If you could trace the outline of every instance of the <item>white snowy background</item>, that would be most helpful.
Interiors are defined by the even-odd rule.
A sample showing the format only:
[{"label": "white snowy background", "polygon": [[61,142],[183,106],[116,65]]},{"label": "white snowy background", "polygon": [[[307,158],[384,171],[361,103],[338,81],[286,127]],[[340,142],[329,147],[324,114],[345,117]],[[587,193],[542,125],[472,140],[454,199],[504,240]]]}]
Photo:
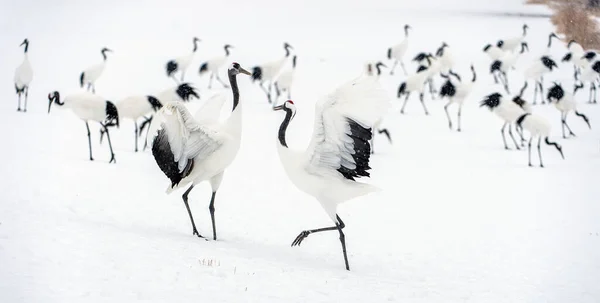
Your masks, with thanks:
[{"label": "white snowy background", "polygon": [[[553,106],[539,105],[533,108],[553,124],[552,138],[564,146],[565,160],[550,146],[542,146],[546,168],[527,167],[527,151],[504,151],[500,134],[501,120],[477,104],[485,95],[502,89],[493,83],[483,45],[521,34],[522,23],[530,25],[528,40],[531,52],[520,59],[517,70],[510,75],[513,92],[523,85],[522,69],[545,49],[548,34],[554,29],[547,18],[505,16],[500,13],[550,14],[546,7],[523,5],[520,0],[461,0],[281,1],[271,0],[183,1],[64,1],[2,0],[0,4],[0,124],[3,136],[0,153],[0,302],[545,302],[600,302],[600,106],[587,104],[587,89],[578,95],[581,110],[591,118],[592,131],[574,115],[568,119],[577,137],[565,140],[560,137],[560,114]],[[299,60],[293,98],[299,110],[289,129],[288,142],[292,148],[304,149],[311,135],[315,100],[361,73],[366,60],[384,60],[387,48],[403,40],[405,23],[413,27],[406,63],[411,72],[417,67],[408,61],[419,51],[433,51],[445,40],[456,57],[458,73],[469,79],[468,65],[474,63],[481,78],[463,110],[463,133],[449,131],[441,100],[427,101],[432,115],[425,116],[415,95],[408,104],[406,116],[395,112],[384,123],[393,135],[393,146],[379,136],[369,181],[384,190],[340,205],[339,212],[344,221],[351,271],[345,271],[337,232],[313,235],[298,248],[289,246],[300,231],[332,224],[317,201],[297,190],[285,175],[276,153],[276,133],[283,116],[272,112],[261,90],[247,78],[238,76],[244,108],[242,148],[226,173],[215,204],[219,241],[204,241],[193,236],[180,191],[166,196],[167,181],[149,151],[133,153],[133,122],[125,121],[112,134],[118,164],[107,164],[110,157],[106,144],[99,145],[97,124],[92,127],[95,162],[89,162],[85,125],[70,112],[56,108],[47,115],[47,94],[55,89],[64,94],[79,91],[79,74],[84,68],[101,60],[100,49],[105,46],[114,50],[105,72],[96,86],[98,94],[115,101],[130,95],[155,93],[174,85],[163,70],[168,59],[190,52],[193,35],[203,40],[186,78],[199,88],[203,99],[189,105],[196,108],[212,93],[206,89],[207,77],[200,78],[196,72],[201,61],[222,53],[223,43],[235,45],[232,58],[246,68],[282,56],[284,40],[293,45]],[[34,71],[27,114],[17,112],[12,73],[24,56],[20,44],[25,37],[30,40],[29,55]],[[201,233],[210,235],[209,186],[205,183],[190,194],[191,206]],[[547,85],[556,79],[571,88],[572,64],[560,64],[561,70],[546,78]],[[397,108],[401,103],[394,95],[404,75],[382,78]],[[551,51],[558,62],[567,49],[562,42]],[[532,84],[524,96],[531,101]]]}]

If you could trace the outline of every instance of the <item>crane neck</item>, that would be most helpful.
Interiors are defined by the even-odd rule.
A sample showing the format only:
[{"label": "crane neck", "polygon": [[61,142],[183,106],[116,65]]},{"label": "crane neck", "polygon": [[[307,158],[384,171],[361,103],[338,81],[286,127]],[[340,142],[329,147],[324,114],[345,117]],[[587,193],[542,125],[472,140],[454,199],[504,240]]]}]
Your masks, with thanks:
[{"label": "crane neck", "polygon": [[292,119],[293,115],[293,111],[289,108],[285,108],[286,114],[286,115],[280,126],[278,134],[278,139],[281,146],[288,148],[288,146],[286,140],[286,132],[290,122]]},{"label": "crane neck", "polygon": [[239,102],[240,95],[239,90],[237,83],[237,79],[235,74],[229,73],[228,75],[231,88],[233,96],[233,105],[232,112],[235,111],[236,107],[238,106]]}]

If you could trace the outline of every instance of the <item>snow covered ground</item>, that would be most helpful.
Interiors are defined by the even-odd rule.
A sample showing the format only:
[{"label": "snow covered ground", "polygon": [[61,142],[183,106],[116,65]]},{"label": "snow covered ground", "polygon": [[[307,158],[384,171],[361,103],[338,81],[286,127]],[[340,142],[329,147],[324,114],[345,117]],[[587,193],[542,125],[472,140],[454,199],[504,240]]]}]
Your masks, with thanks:
[{"label": "snow covered ground", "polygon": [[[0,21],[2,55],[0,119],[3,133],[0,197],[0,302],[333,302],[600,302],[600,187],[596,187],[600,176],[600,107],[586,104],[587,90],[578,95],[582,111],[590,117],[593,131],[574,115],[568,118],[577,138],[562,140],[559,113],[551,106],[536,106],[534,110],[550,119],[554,128],[553,138],[563,145],[566,161],[552,147],[542,146],[546,168],[527,168],[527,151],[504,151],[499,131],[502,122],[478,104],[482,97],[502,88],[493,84],[483,46],[500,38],[519,35],[523,21],[530,25],[530,53],[522,58],[511,82],[513,92],[522,86],[521,72],[535,56],[542,53],[552,27],[547,19],[492,16],[484,13],[510,12],[549,13],[545,7],[522,5],[519,0],[477,1],[406,1],[376,0],[354,4],[337,1],[300,1],[291,3],[269,0],[247,1],[34,1],[2,2]],[[469,63],[474,63],[481,79],[463,111],[463,133],[449,132],[441,100],[427,101],[432,115],[425,117],[415,95],[407,106],[407,115],[392,114],[385,124],[392,133],[393,146],[379,136],[370,182],[385,190],[343,204],[338,211],[345,222],[351,272],[345,271],[337,233],[313,235],[298,248],[289,246],[300,231],[332,224],[315,199],[298,191],[284,173],[276,153],[276,132],[283,116],[272,112],[258,86],[239,76],[244,112],[243,144],[236,160],[227,171],[216,202],[219,241],[203,241],[193,236],[180,191],[166,196],[167,181],[149,151],[133,153],[133,124],[127,120],[112,134],[118,164],[109,164],[108,146],[98,144],[98,126],[92,126],[95,162],[88,161],[85,125],[69,112],[56,108],[47,115],[47,94],[55,89],[65,93],[77,91],[80,70],[100,60],[100,48],[107,46],[115,51],[102,78],[97,82],[97,92],[113,101],[132,94],[151,94],[174,85],[164,74],[165,61],[191,50],[193,35],[203,40],[187,79],[201,89],[203,101],[212,93],[206,90],[207,77],[199,78],[196,72],[201,61],[221,53],[222,43],[235,45],[233,59],[246,68],[283,55],[282,41],[292,43],[298,55],[298,71],[293,97],[299,112],[290,126],[288,144],[293,148],[305,148],[312,131],[314,101],[362,71],[364,61],[384,59],[387,47],[402,40],[405,22],[413,26],[409,57],[422,50],[433,51],[445,40],[457,58],[457,70],[467,79]],[[12,84],[13,71],[23,58],[19,44],[26,36],[30,41],[30,59],[35,72],[27,114],[15,112],[16,98]],[[190,194],[191,206],[201,233],[210,235],[209,186],[205,183]],[[567,64],[545,81],[563,81],[571,88],[572,65]],[[399,73],[383,80],[392,98],[403,76]],[[566,50],[562,44],[551,51],[559,59]],[[534,88],[531,84],[525,98],[531,100]]]}]

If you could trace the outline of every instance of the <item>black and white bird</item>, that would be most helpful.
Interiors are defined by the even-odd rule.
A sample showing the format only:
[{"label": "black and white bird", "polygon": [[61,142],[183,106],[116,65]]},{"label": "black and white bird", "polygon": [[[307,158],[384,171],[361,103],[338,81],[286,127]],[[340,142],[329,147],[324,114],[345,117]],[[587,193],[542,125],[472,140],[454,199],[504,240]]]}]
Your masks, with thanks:
[{"label": "black and white bird", "polygon": [[547,56],[543,56],[540,58],[535,60],[525,71],[525,81],[534,80],[535,83],[535,87],[533,99],[533,103],[535,106],[537,97],[538,91],[540,92],[540,99],[543,101],[540,103],[544,104],[545,103],[543,95],[544,93],[543,83],[544,75],[552,72],[555,68],[559,68],[554,60]]},{"label": "black and white bird", "polygon": [[[293,48],[288,42],[284,42],[283,46],[285,51],[285,56],[277,60],[268,62],[260,65],[254,66],[252,69],[252,82],[258,81],[259,85],[263,91],[267,96],[269,104],[273,103],[271,95],[274,82],[279,75],[282,69],[285,65],[290,56],[291,52]],[[268,82],[268,87],[266,88],[262,85],[266,82]]]},{"label": "black and white bird", "polygon": [[578,89],[583,88],[583,85],[576,86],[574,92],[572,93],[565,91],[559,83],[554,83],[553,87],[549,89],[547,96],[547,100],[549,104],[554,103],[556,109],[561,112],[561,121],[562,135],[566,140],[565,127],[569,132],[571,136],[575,136],[568,124],[566,120],[569,113],[573,111],[575,115],[583,119],[591,130],[591,126],[588,117],[577,110],[577,103],[574,96]]},{"label": "black and white bird", "polygon": [[589,61],[585,57],[586,53],[582,46],[574,40],[570,40],[567,46],[568,50],[567,54],[562,58],[561,62],[573,62],[574,70],[574,80],[577,81],[580,74],[583,69],[589,65]]},{"label": "black and white bird", "polygon": [[430,71],[428,67],[421,65],[415,74],[411,75],[403,82],[399,86],[397,94],[397,98],[401,98],[404,94],[406,96],[400,112],[402,114],[404,114],[405,107],[409,99],[410,95],[414,92],[419,94],[419,98],[424,110],[425,114],[429,116],[429,113],[424,102],[425,86],[426,82],[430,76]]},{"label": "black and white bird", "polygon": [[528,51],[528,46],[526,42],[522,42],[521,46],[521,50],[518,52],[508,52],[500,58],[491,63],[490,69],[490,73],[494,75],[494,79],[500,79],[504,87],[506,92],[510,94],[509,82],[507,74],[511,69],[515,69],[516,64],[521,55]]},{"label": "black and white bird", "polygon": [[74,114],[85,122],[87,132],[89,148],[89,159],[93,161],[91,140],[91,136],[88,121],[94,121],[99,123],[106,133],[111,154],[111,158],[109,163],[116,162],[115,155],[113,151],[108,128],[112,126],[119,126],[119,114],[117,108],[113,102],[109,101],[98,95],[87,92],[81,92],[69,95],[61,99],[60,93],[58,91],[48,94],[49,103],[48,110],[49,114],[53,103],[71,110]]},{"label": "black and white bird", "polygon": [[549,140],[549,135],[551,130],[551,126],[545,118],[537,114],[533,113],[523,113],[516,121],[517,128],[518,127],[526,130],[530,133],[530,137],[528,145],[528,156],[529,166],[532,167],[531,158],[531,152],[532,142],[537,136],[538,140],[537,147],[538,151],[540,167],[544,167],[542,159],[541,150],[541,143],[543,138],[547,145],[551,145],[555,147],[559,152],[562,158],[564,159],[564,155],[562,149],[562,147],[558,144]]},{"label": "black and white bird", "polygon": [[513,37],[505,39],[500,40],[498,41],[497,46],[506,51],[514,52],[518,46],[519,46],[524,42],[526,42],[525,39],[527,35],[528,24],[524,24],[522,27],[523,32],[521,36]]},{"label": "black and white bird", "polygon": [[234,47],[229,44],[225,44],[224,47],[225,55],[213,58],[201,64],[199,71],[199,74],[202,75],[209,71],[210,75],[208,86],[208,90],[212,88],[212,84],[214,77],[220,83],[222,84],[224,88],[228,88],[228,85],[224,82],[223,82],[219,76],[219,69],[223,66],[230,55],[230,49]]},{"label": "black and white bird", "polygon": [[186,55],[178,57],[167,62],[165,67],[167,76],[172,78],[176,83],[179,82],[175,77],[175,73],[179,72],[181,75],[180,79],[182,83],[184,81],[184,77],[188,67],[192,62],[198,48],[197,43],[201,41],[198,37],[193,37],[193,48],[192,52]]},{"label": "black and white bird", "polygon": [[[462,81],[459,75],[450,70],[450,76],[442,76],[448,78],[440,90],[440,98],[448,98],[448,103],[444,107],[450,128],[452,131],[453,125],[448,111],[448,107],[453,104],[457,104],[458,108],[457,115],[457,131],[461,132],[461,114],[463,105],[465,101],[469,96],[477,79],[476,72],[473,65],[470,66],[472,74],[471,81],[463,82]],[[454,75],[455,80],[451,79]]]},{"label": "black and white bird", "polygon": [[228,76],[233,96],[233,108],[230,116],[223,124],[219,123],[217,115],[206,115],[201,108],[194,118],[182,102],[177,101],[167,103],[156,115],[157,123],[160,127],[157,135],[153,138],[152,152],[156,162],[161,170],[170,180],[170,184],[167,189],[167,194],[190,185],[182,197],[190,218],[194,236],[203,237],[197,230],[188,202],[188,195],[196,185],[204,181],[209,181],[212,189],[211,200],[209,206],[213,231],[213,240],[217,239],[214,202],[226,168],[230,165],[237,155],[240,145],[242,129],[242,107],[240,101],[240,94],[237,83],[237,75],[241,73],[251,75],[251,73],[242,68],[239,63],[233,62],[228,70]]},{"label": "black and white bird", "polygon": [[546,49],[542,55],[534,60],[531,64],[524,72],[525,81],[531,80],[535,81],[535,86],[533,100],[533,104],[536,104],[538,90],[540,93],[541,104],[545,104],[544,93],[544,88],[543,84],[545,75],[551,73],[554,69],[554,68],[558,69],[556,62],[552,58],[550,54],[552,43],[553,38],[560,39],[556,34],[552,32],[549,36],[548,40],[548,44]]},{"label": "black and white bird", "polygon": [[33,78],[33,71],[30,63],[28,57],[29,39],[24,39],[20,46],[24,46],[24,58],[22,62],[15,71],[14,78],[15,90],[18,97],[18,106],[17,111],[21,111],[21,99],[24,94],[24,103],[23,112],[27,112],[27,103],[29,87],[31,82]]},{"label": "black and white bird", "polygon": [[106,52],[111,52],[113,51],[107,48],[105,46],[101,51],[101,53],[103,58],[102,62],[89,67],[83,71],[80,75],[80,87],[87,85],[86,89],[95,93],[95,84],[102,74],[104,70],[106,65],[107,57]]},{"label": "black and white bird", "polygon": [[588,83],[589,87],[589,99],[588,103],[593,104],[597,103],[597,84],[600,74],[600,61],[595,61],[586,66],[582,71],[579,78],[581,84]]},{"label": "black and white bird", "polygon": [[480,104],[481,107],[486,107],[504,121],[501,129],[501,133],[505,149],[508,150],[510,149],[507,144],[505,136],[505,130],[508,125],[508,132],[516,148],[520,151],[520,147],[513,135],[512,130],[512,126],[520,116],[526,113],[525,101],[521,99],[517,99],[509,100],[505,98],[499,93],[495,92],[485,97]]},{"label": "black and white bird", "polygon": [[[387,115],[383,115],[383,116],[376,120],[372,128],[373,132],[372,138],[370,142],[371,146],[371,153],[374,153],[375,151],[374,145],[376,136],[378,134],[384,134],[387,138],[390,144],[392,143],[391,135],[388,129],[382,126],[383,123]],[[381,62],[368,62],[366,65],[365,76],[369,77],[373,77],[379,81],[382,74],[382,67],[388,67]]]},{"label": "black and white bird", "polygon": [[390,75],[393,75],[398,62],[400,62],[401,67],[405,75],[407,74],[403,60],[408,48],[409,44],[409,29],[411,29],[410,25],[406,24],[404,28],[405,37],[404,37],[403,41],[387,49],[387,58],[394,62],[392,67],[390,71]]},{"label": "black and white bird", "polygon": [[436,54],[435,57],[439,63],[440,67],[439,68],[439,72],[447,72],[453,68],[455,63],[454,56],[449,46],[446,42],[443,42],[441,46],[436,50]]},{"label": "black and white bird", "polygon": [[343,231],[345,224],[337,213],[338,205],[348,200],[377,191],[377,188],[369,184],[357,182],[355,178],[370,177],[370,141],[372,134],[371,125],[389,109],[390,104],[387,94],[373,77],[363,77],[343,85],[326,97],[318,101],[315,107],[315,123],[311,141],[305,152],[289,149],[286,138],[286,130],[297,112],[293,102],[289,100],[273,109],[285,112],[285,116],[279,128],[277,139],[277,150],[284,169],[290,179],[298,189],[316,198],[334,224],[334,226],[303,231],[292,241],[292,246],[300,245],[309,235],[326,231],[335,231],[339,233],[346,269],[350,270],[346,249],[346,243]]},{"label": "black and white bird", "polygon": [[[130,119],[134,122],[135,136],[135,152],[138,152],[138,139],[142,134],[144,129],[152,120],[153,114],[162,108],[167,102],[176,101],[180,101],[185,102],[189,101],[192,97],[199,98],[199,96],[194,87],[187,83],[183,83],[174,87],[153,95],[138,95],[130,96],[116,102],[116,104],[119,114],[121,120],[126,119]],[[138,120],[141,118],[145,119],[138,125]],[[101,128],[101,139],[105,131]],[[148,126],[148,133],[150,129]]]},{"label": "black and white bird", "polygon": [[274,107],[277,104],[278,100],[282,93],[287,92],[287,98],[291,100],[291,90],[295,75],[296,71],[297,59],[297,55],[294,55],[292,59],[292,66],[288,69],[284,70],[274,82],[274,86],[276,94],[276,99],[273,103]]}]

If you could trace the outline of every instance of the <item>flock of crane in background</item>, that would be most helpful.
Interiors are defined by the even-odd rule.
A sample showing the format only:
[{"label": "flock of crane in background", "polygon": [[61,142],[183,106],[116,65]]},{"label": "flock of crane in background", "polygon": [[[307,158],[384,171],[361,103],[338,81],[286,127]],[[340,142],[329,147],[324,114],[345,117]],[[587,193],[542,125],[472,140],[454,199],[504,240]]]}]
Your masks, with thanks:
[{"label": "flock of crane in background", "polygon": [[[63,96],[57,90],[48,95],[48,114],[53,104],[71,109],[86,125],[89,148],[89,159],[93,160],[89,121],[100,123],[100,140],[106,135],[111,154],[110,162],[116,162],[108,129],[120,126],[120,119],[131,119],[135,126],[135,151],[138,152],[138,139],[146,129],[145,149],[151,141],[153,155],[159,168],[171,181],[166,193],[187,187],[182,197],[190,218],[193,234],[202,238],[196,227],[188,202],[188,194],[199,182],[210,181],[212,190],[209,208],[213,230],[212,239],[217,239],[214,202],[225,171],[235,158],[240,146],[242,105],[237,80],[237,75],[246,75],[261,88],[274,111],[283,111],[285,115],[278,132],[278,151],[282,164],[291,180],[299,189],[317,198],[335,226],[303,231],[293,242],[291,246],[300,245],[309,234],[325,231],[339,231],[346,269],[349,269],[343,230],[345,225],[337,213],[337,206],[344,201],[376,191],[375,187],[364,183],[356,182],[355,178],[368,177],[375,134],[385,134],[391,142],[390,131],[381,127],[385,115],[392,110],[388,95],[379,82],[386,65],[380,61],[366,63],[364,74],[340,87],[316,104],[314,133],[306,151],[299,152],[288,149],[285,131],[297,112],[291,97],[297,60],[292,46],[284,42],[285,55],[279,59],[246,69],[234,61],[227,69],[228,84],[220,78],[219,72],[228,61],[233,46],[228,44],[223,47],[225,54],[202,63],[198,69],[200,75],[209,74],[208,89],[212,88],[215,80],[232,92],[232,113],[225,122],[218,122],[221,109],[228,96],[220,92],[207,100],[195,114],[190,113],[183,102],[201,98],[195,88],[184,80],[201,40],[194,37],[192,53],[166,62],[165,74],[176,82],[176,86],[147,95],[130,96],[114,103],[96,94],[95,83],[103,73],[110,49],[102,48],[103,61],[81,72],[79,84],[83,91]],[[591,126],[587,117],[577,109],[574,95],[587,84],[590,92],[589,103],[597,103],[596,86],[600,73],[600,64],[596,51],[585,51],[575,40],[568,43],[568,52],[560,61],[574,64],[574,87],[572,93],[557,82],[544,94],[544,77],[557,69],[558,65],[550,54],[553,39],[559,39],[554,33],[550,34],[546,51],[538,56],[524,71],[525,82],[517,94],[511,94],[509,78],[520,56],[529,49],[526,39],[528,26],[524,24],[522,35],[485,46],[483,50],[490,58],[490,71],[496,84],[501,84],[505,93],[495,92],[488,95],[479,103],[504,121],[501,131],[505,149],[510,149],[505,136],[506,127],[516,149],[525,147],[524,129],[529,133],[528,153],[530,167],[532,143],[537,139],[539,162],[542,167],[541,142],[554,146],[564,158],[561,145],[549,140],[550,126],[547,119],[531,110],[539,94],[541,103],[552,103],[561,113],[562,137],[575,136],[567,122],[567,116],[571,111]],[[448,100],[444,107],[450,129],[461,131],[461,111],[478,79],[475,67],[470,65],[471,77],[467,79],[456,73],[454,59],[449,44],[443,43],[434,53],[420,52],[412,59],[418,66],[416,72],[409,74],[404,63],[408,47],[410,25],[405,25],[405,40],[387,49],[387,59],[392,65],[388,74],[393,75],[399,64],[406,78],[398,86],[397,99],[404,98],[400,113],[404,114],[411,95],[417,94],[425,114],[429,114],[426,104],[426,94]],[[14,74],[15,89],[18,96],[18,111],[26,112],[29,86],[33,78],[33,72],[27,56],[29,42],[26,38],[23,42],[25,58]],[[524,93],[532,80],[534,84],[533,104],[525,100]],[[451,105],[458,107],[455,125],[448,110]],[[438,91],[434,83],[437,76],[444,80]],[[285,92],[288,100],[281,104],[277,101]],[[513,133],[513,127],[521,138],[519,143]]]}]

